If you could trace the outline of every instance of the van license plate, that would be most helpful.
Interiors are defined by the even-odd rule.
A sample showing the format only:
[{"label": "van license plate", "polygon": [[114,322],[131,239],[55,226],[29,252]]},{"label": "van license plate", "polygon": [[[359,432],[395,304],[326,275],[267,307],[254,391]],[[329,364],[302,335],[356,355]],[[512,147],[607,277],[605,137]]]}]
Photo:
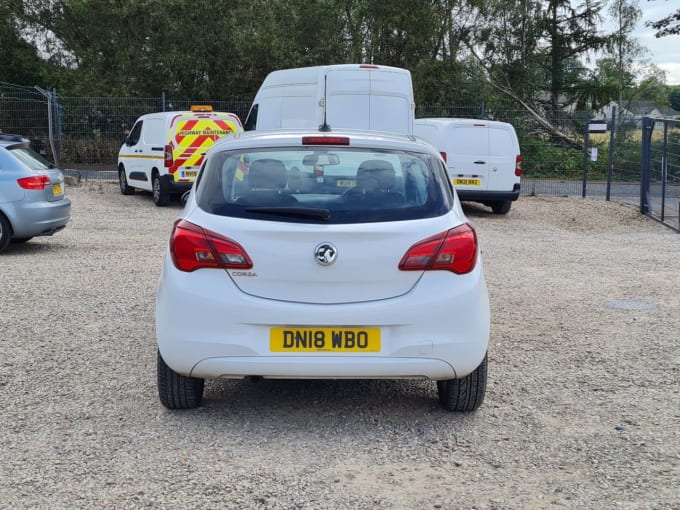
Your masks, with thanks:
[{"label": "van license plate", "polygon": [[481,180],[479,179],[463,178],[455,178],[454,181],[454,186],[456,185],[477,186],[481,186]]},{"label": "van license plate", "polygon": [[381,341],[381,328],[314,327],[272,327],[270,331],[270,352],[379,352]]},{"label": "van license plate", "polygon": [[197,175],[197,171],[196,171],[190,170],[192,171],[186,171],[182,172],[184,178],[195,178]]}]

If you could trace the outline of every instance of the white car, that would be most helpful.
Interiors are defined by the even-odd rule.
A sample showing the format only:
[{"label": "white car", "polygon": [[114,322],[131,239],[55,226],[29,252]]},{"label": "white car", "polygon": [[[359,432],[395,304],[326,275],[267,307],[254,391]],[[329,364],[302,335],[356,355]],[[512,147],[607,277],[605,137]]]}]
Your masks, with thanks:
[{"label": "white car", "polygon": [[346,130],[341,132],[286,131],[245,133],[233,139],[217,141],[209,151],[181,215],[173,227],[157,294],[158,391],[162,404],[171,409],[196,407],[201,404],[205,379],[226,378],[428,379],[436,382],[441,403],[448,410],[473,411],[482,403],[485,394],[490,323],[489,303],[477,236],[465,217],[446,172],[445,163],[434,147],[408,136]]}]

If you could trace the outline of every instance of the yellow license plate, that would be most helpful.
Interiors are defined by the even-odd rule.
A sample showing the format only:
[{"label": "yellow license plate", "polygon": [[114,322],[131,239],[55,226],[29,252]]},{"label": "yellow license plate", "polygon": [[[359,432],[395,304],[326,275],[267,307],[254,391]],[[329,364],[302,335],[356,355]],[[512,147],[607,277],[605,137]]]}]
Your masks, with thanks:
[{"label": "yellow license plate", "polygon": [[63,189],[61,183],[57,183],[55,184],[54,184],[52,189],[53,193],[53,195],[60,195],[63,193]]},{"label": "yellow license plate", "polygon": [[271,327],[270,332],[270,352],[380,352],[381,334],[380,328],[317,327]]},{"label": "yellow license plate", "polygon": [[463,178],[455,178],[454,181],[454,186],[457,185],[477,186],[481,186],[481,180],[479,179]]},{"label": "yellow license plate", "polygon": [[184,177],[187,178],[195,178],[197,175],[197,171],[185,171],[184,173]]}]

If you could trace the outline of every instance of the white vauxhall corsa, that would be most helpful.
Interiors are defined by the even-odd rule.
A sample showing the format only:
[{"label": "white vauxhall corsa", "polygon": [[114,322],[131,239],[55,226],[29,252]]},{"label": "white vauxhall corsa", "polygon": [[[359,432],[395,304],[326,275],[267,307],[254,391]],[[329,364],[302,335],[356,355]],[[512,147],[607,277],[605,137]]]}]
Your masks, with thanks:
[{"label": "white vauxhall corsa", "polygon": [[347,379],[429,379],[437,382],[440,403],[448,410],[471,411],[480,406],[485,395],[490,324],[489,303],[476,231],[467,222],[446,172],[445,162],[432,146],[408,136],[347,130],[330,132],[298,131],[252,132],[215,143],[208,153],[180,218],[174,224],[157,293],[158,390],[162,404],[171,409],[192,408],[201,404],[205,379],[228,378]]}]

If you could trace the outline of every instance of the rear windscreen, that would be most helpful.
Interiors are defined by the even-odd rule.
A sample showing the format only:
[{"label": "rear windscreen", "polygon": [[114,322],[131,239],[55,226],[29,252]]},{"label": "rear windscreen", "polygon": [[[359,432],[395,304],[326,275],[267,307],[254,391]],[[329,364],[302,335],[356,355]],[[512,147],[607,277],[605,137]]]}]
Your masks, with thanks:
[{"label": "rear windscreen", "polygon": [[427,154],[398,151],[378,151],[343,148],[291,148],[289,149],[246,151],[225,151],[212,154],[200,175],[196,187],[196,197],[199,207],[212,214],[282,221],[339,223],[353,223],[415,219],[439,216],[447,213],[453,205],[453,193],[444,168],[439,160]]}]

